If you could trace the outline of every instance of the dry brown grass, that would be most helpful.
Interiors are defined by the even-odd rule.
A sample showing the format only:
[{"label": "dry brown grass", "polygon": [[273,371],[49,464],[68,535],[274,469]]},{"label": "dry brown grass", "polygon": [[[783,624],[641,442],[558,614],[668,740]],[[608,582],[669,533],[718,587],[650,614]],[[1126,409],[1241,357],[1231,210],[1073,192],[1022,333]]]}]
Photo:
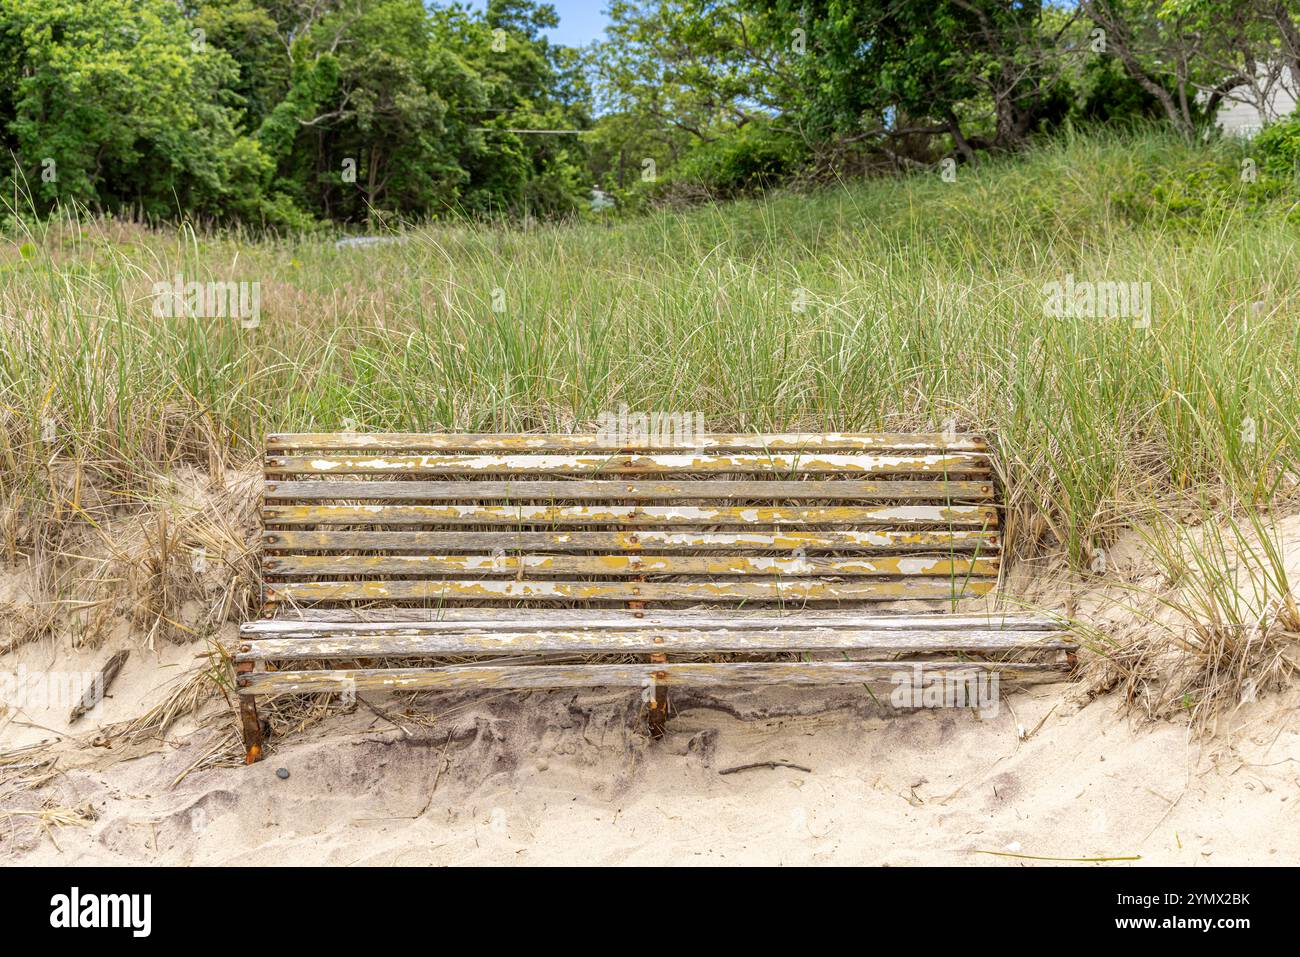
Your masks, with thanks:
[{"label": "dry brown grass", "polygon": [[1300,611],[1290,573],[1291,557],[1271,518],[1251,509],[1223,517],[1207,515],[1193,526],[1165,518],[1143,529],[1149,558],[1161,576],[1161,589],[1128,588],[1122,605],[1133,617],[1124,639],[1117,642],[1096,628],[1081,627],[1085,640],[1102,650],[1095,665],[1100,689],[1117,688],[1128,706],[1152,718],[1185,714],[1198,734],[1213,735],[1223,717],[1262,694],[1280,689],[1300,675]]}]

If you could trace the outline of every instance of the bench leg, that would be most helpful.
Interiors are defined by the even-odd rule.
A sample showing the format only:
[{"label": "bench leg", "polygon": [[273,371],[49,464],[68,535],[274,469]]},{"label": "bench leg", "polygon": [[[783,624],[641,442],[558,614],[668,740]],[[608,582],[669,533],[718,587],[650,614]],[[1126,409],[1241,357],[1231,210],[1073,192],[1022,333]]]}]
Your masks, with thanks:
[{"label": "bench leg", "polygon": [[[246,751],[246,764],[250,765],[262,759],[263,755],[263,731],[257,708],[255,695],[239,694],[239,710],[243,741]],[[240,675],[250,672],[253,667],[253,662],[241,662],[235,666],[237,683]]]},{"label": "bench leg", "polygon": [[[651,697],[646,701],[648,731],[651,738],[656,740],[664,737],[667,717],[667,695],[666,686],[660,681],[666,676],[661,672],[656,672]],[[640,618],[644,617],[645,602],[640,600],[627,601],[627,607],[634,612],[634,617]],[[667,653],[653,653],[648,656],[649,662],[653,664],[667,663]],[[644,582],[645,576],[636,576],[633,581]]]},{"label": "bench leg", "polygon": [[[660,671],[657,675],[651,699],[647,703],[647,721],[649,733],[652,739],[659,739],[664,736],[667,717],[667,689],[660,679],[666,676]],[[650,654],[650,663],[663,663],[667,661],[667,654]]]}]

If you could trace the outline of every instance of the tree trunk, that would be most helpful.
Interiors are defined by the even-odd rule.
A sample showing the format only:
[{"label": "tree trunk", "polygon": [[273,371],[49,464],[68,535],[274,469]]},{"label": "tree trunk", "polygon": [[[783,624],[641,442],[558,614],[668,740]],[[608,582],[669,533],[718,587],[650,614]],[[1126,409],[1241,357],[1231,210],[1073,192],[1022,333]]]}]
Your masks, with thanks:
[{"label": "tree trunk", "polygon": [[973,163],[975,159],[974,150],[962,132],[954,111],[948,110],[946,119],[948,129],[952,136],[956,147],[968,163]]}]

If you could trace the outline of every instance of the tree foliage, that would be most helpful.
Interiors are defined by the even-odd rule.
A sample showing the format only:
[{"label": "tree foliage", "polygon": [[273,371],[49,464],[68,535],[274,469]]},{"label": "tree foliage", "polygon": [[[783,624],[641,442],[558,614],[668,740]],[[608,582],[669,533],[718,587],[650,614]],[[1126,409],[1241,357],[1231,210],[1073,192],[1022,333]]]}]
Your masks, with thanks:
[{"label": "tree foliage", "polygon": [[279,226],[300,226],[313,217],[352,222],[441,215],[450,212],[563,214],[580,205],[587,180],[582,141],[509,132],[519,128],[583,129],[590,125],[588,94],[576,51],[551,45],[540,30],[557,22],[553,8],[526,0],[491,0],[482,14],[457,6],[427,9],[420,0],[200,0],[181,6],[167,0],[0,0],[0,140],[15,160],[5,191],[26,195],[39,211],[72,201],[107,210],[128,209],[148,217],[205,217]]},{"label": "tree foliage", "polygon": [[642,0],[611,0],[605,38],[582,50],[551,43],[546,33],[558,23],[554,8],[536,0],[488,0],[482,9],[418,0],[0,0],[0,142],[14,160],[3,184],[14,207],[75,203],[152,218],[196,218],[293,229],[320,220],[368,224],[451,215],[556,217],[586,213],[593,183],[630,205],[671,196],[728,196],[798,179],[931,167],[945,158],[972,163],[983,153],[1016,150],[1060,127],[1157,119],[1191,141],[1212,135],[1215,113],[1227,98],[1250,102],[1269,120],[1279,86],[1300,89],[1300,0]]}]

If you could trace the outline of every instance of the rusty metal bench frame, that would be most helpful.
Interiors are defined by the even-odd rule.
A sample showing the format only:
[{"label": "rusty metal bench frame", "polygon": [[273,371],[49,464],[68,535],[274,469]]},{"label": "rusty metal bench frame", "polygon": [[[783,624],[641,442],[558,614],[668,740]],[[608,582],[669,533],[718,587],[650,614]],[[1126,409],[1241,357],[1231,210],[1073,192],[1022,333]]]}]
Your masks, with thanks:
[{"label": "rusty metal bench frame", "polygon": [[328,691],[455,689],[544,689],[582,685],[641,688],[652,734],[663,733],[668,686],[867,683],[907,670],[958,676],[986,671],[1025,677],[1066,668],[1074,647],[1053,617],[981,611],[953,613],[951,602],[987,595],[1000,579],[1002,550],[993,452],[977,435],[826,433],[701,436],[687,450],[650,439],[633,447],[609,448],[598,434],[341,434],[277,434],[267,437],[263,514],[264,617],[244,625],[234,664],[249,761],[261,757],[263,729],[255,706],[257,696]]}]

